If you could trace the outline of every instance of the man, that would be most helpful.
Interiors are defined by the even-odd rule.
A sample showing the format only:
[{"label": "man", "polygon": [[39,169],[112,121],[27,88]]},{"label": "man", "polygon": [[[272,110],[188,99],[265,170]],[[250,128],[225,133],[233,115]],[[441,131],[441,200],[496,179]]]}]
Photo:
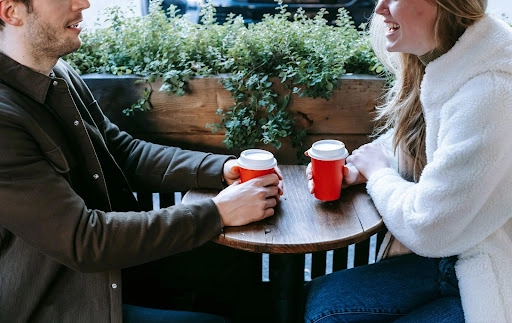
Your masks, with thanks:
[{"label": "man", "polygon": [[[221,233],[222,227],[242,225],[271,216],[282,192],[281,171],[242,184],[238,182],[238,170],[232,157],[184,150],[140,141],[121,131],[105,117],[83,81],[60,57],[78,49],[81,44],[79,36],[83,10],[89,7],[89,0],[0,0],[0,308],[0,322],[116,322],[129,321],[140,315],[179,322],[181,317],[197,322],[217,317],[205,314],[144,309],[123,305],[121,282],[128,288],[131,281],[121,277],[121,270],[147,263],[149,267],[159,259],[172,259],[171,255],[203,246],[212,238]],[[225,184],[230,185],[215,197],[196,204],[174,206],[156,211],[141,212],[131,190],[172,191],[196,187],[224,188]],[[132,273],[131,278],[142,278]]]}]

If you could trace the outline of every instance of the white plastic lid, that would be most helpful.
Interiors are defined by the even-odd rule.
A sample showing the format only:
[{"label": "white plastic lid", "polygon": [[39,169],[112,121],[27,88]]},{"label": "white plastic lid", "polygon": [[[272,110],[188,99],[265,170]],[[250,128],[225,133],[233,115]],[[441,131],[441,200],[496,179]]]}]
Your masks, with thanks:
[{"label": "white plastic lid", "polygon": [[312,146],[308,151],[308,155],[312,158],[319,160],[328,160],[326,161],[333,160],[344,159],[349,155],[347,150],[343,142],[336,140],[322,140],[315,142]]},{"label": "white plastic lid", "polygon": [[272,153],[268,151],[260,149],[250,149],[243,151],[237,161],[239,166],[246,169],[257,170],[264,170],[272,168],[277,165],[277,161],[274,157]]}]

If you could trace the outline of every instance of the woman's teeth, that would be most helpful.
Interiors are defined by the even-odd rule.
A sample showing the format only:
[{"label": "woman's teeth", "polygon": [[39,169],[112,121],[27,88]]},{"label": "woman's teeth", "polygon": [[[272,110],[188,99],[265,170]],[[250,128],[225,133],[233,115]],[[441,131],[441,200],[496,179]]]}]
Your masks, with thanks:
[{"label": "woman's teeth", "polygon": [[396,30],[400,29],[400,25],[396,24],[388,24],[389,29],[392,30]]}]

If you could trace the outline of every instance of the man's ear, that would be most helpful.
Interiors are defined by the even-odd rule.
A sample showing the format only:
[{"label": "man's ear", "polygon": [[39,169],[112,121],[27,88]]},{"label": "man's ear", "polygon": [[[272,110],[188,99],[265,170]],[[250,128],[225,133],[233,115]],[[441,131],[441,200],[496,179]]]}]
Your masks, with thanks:
[{"label": "man's ear", "polygon": [[0,0],[0,19],[7,24],[11,25],[18,26],[22,25],[21,13],[26,11],[25,5],[21,2],[14,2],[10,0]]}]

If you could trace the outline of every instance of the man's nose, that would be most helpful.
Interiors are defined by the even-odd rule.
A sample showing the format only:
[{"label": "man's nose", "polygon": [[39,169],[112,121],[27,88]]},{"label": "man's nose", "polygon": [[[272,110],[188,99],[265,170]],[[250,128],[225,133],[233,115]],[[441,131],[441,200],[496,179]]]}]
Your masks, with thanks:
[{"label": "man's nose", "polygon": [[84,10],[90,7],[90,3],[89,0],[71,0],[73,1],[72,6],[72,10],[75,11],[79,11]]}]

